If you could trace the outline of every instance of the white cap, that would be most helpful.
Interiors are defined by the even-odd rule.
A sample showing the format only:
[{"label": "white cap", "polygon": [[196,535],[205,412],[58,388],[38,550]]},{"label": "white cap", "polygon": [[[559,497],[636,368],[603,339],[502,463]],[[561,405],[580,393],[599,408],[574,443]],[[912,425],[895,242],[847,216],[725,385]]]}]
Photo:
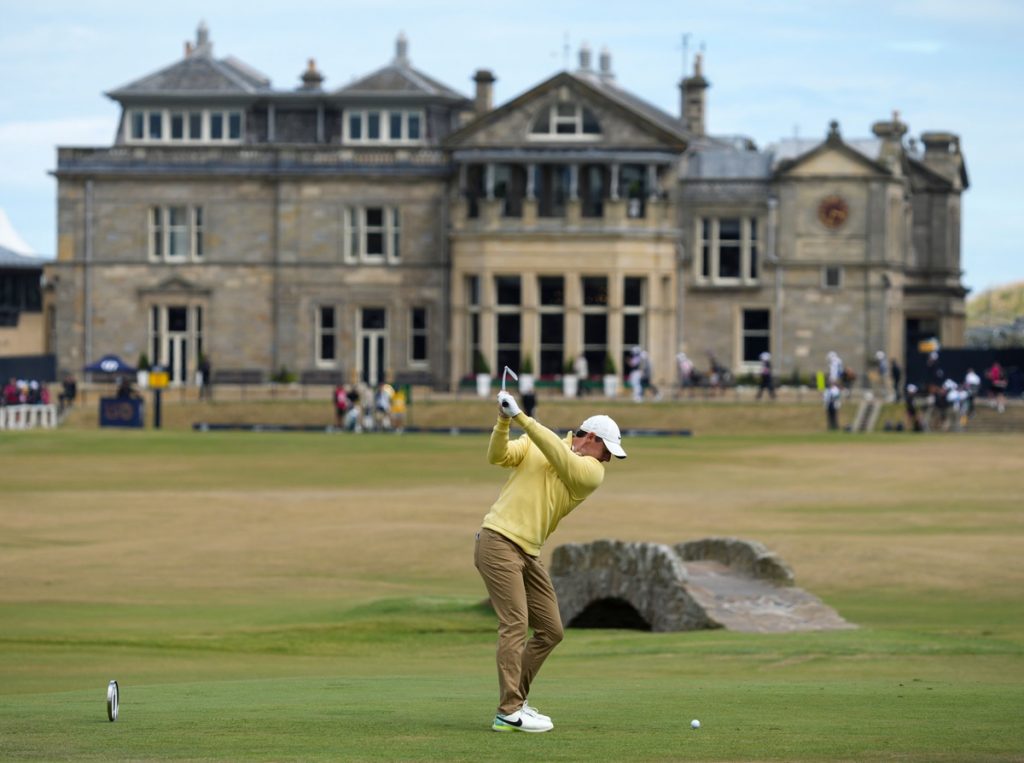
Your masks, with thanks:
[{"label": "white cap", "polygon": [[602,414],[589,417],[579,426],[579,431],[592,433],[603,440],[610,453],[621,459],[628,457],[621,445],[621,435],[619,427],[611,417]]},{"label": "white cap", "polygon": [[764,362],[765,361],[770,361],[772,355],[768,352],[763,352],[759,354],[759,359]]}]

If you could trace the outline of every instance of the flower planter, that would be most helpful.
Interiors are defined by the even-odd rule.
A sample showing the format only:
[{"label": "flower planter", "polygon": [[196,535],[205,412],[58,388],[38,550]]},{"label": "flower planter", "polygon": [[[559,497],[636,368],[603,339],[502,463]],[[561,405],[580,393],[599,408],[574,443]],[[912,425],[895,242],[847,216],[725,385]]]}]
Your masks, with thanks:
[{"label": "flower planter", "polygon": [[606,397],[611,398],[616,398],[619,393],[619,376],[612,374],[614,375],[603,375],[603,390]]},{"label": "flower planter", "polygon": [[476,388],[478,396],[483,397],[489,397],[491,392],[491,378],[490,374],[476,374]]},{"label": "flower planter", "polygon": [[574,374],[566,374],[562,376],[563,393],[566,398],[575,398],[578,393],[578,377]]}]

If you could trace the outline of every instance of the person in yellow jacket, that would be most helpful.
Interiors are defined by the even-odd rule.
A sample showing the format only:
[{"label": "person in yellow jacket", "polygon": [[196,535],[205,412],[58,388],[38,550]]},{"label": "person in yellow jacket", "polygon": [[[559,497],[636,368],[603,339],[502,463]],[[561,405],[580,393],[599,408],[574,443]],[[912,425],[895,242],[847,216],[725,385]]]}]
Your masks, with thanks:
[{"label": "person in yellow jacket", "polygon": [[[545,732],[554,728],[551,719],[527,704],[530,686],[545,659],[564,636],[554,587],[539,558],[542,545],[562,520],[601,484],[610,457],[626,458],[618,425],[607,415],[592,416],[563,438],[522,413],[513,395],[504,391],[498,394],[499,416],[491,435],[487,452],[489,462],[512,470],[477,534],[474,560],[499,621],[497,655],[500,700],[492,726],[493,731]],[[508,440],[512,420],[526,433],[513,441]],[[528,640],[529,627],[534,633]]]}]

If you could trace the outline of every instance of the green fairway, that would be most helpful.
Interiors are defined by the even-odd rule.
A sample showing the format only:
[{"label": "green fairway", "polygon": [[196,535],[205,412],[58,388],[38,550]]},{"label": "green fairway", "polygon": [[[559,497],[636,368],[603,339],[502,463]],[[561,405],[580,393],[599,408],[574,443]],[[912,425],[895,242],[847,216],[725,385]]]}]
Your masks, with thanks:
[{"label": "green fairway", "polygon": [[[713,534],[760,540],[790,563],[800,584],[860,627],[849,631],[761,635],[711,631],[669,634],[570,629],[539,676],[530,699],[556,722],[551,734],[494,735],[489,728],[497,698],[494,653],[496,623],[472,562],[473,535],[506,474],[485,460],[486,436],[77,431],[11,433],[0,440],[0,760],[636,760],[1021,760],[1024,756],[1024,517],[1019,435],[891,436],[765,435],[632,439],[629,460],[610,464],[604,486],[563,523],[547,547],[604,538],[672,543]],[[106,721],[106,686],[112,678],[121,684],[121,718]]]}]

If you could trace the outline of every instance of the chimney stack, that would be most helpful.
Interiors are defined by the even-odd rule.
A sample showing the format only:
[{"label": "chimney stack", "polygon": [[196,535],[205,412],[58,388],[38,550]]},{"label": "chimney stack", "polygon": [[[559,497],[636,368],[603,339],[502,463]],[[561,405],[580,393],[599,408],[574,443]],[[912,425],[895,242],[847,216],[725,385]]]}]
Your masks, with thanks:
[{"label": "chimney stack", "polygon": [[400,32],[396,40],[396,48],[395,63],[402,65],[409,65],[408,52],[408,41],[404,33],[405,32]]},{"label": "chimney stack", "polygon": [[205,20],[201,20],[197,29],[196,40],[196,44],[193,52],[199,55],[212,56],[213,52],[213,48],[212,43],[209,38],[209,30]]},{"label": "chimney stack", "polygon": [[599,56],[600,76],[602,80],[611,80],[615,78],[611,67],[611,53],[607,46],[603,46]]},{"label": "chimney stack", "polygon": [[591,70],[591,50],[587,42],[584,41],[581,46],[579,52],[580,69],[585,72]]},{"label": "chimney stack", "polygon": [[324,77],[318,70],[316,66],[315,59],[310,58],[306,69],[301,76],[302,85],[300,86],[300,90],[307,91],[317,91],[321,90]]},{"label": "chimney stack", "polygon": [[926,132],[921,134],[921,139],[925,147],[923,162],[927,166],[947,179],[957,188],[965,187],[963,176],[964,163],[960,148],[959,136],[952,132]]},{"label": "chimney stack", "polygon": [[474,80],[476,84],[475,97],[475,110],[478,116],[488,112],[492,109],[493,91],[493,84],[496,80],[491,70],[481,69],[475,73]]},{"label": "chimney stack", "polygon": [[687,130],[696,136],[704,136],[706,132],[705,118],[706,104],[706,91],[710,84],[704,77],[702,71],[702,54],[697,53],[694,60],[694,72],[692,77],[684,77],[680,83],[681,97],[681,117]]}]

